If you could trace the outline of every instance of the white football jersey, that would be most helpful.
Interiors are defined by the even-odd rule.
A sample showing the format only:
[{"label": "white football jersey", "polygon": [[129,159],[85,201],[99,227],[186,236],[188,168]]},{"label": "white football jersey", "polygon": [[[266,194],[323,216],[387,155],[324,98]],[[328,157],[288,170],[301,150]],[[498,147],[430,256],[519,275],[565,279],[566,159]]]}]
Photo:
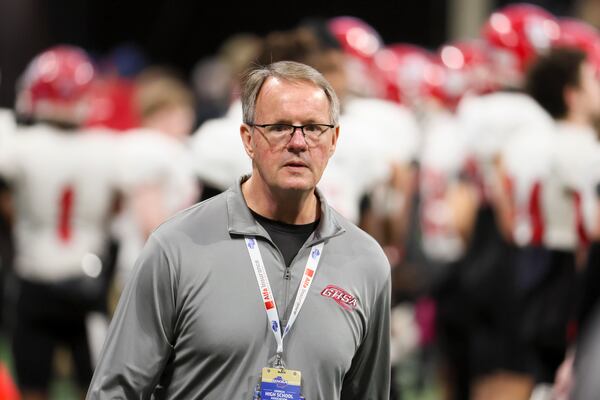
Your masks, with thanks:
[{"label": "white football jersey", "polygon": [[118,186],[115,159],[115,144],[111,135],[65,131],[41,124],[22,129],[12,136],[7,146],[0,146],[0,173],[12,183],[16,209],[15,227],[16,251],[15,269],[19,276],[37,281],[54,281],[83,274],[82,261],[90,254],[99,255],[103,253],[106,242],[109,217]]},{"label": "white football jersey", "polygon": [[465,162],[466,152],[466,146],[457,119],[453,114],[442,112],[430,114],[424,123],[424,134],[423,145],[420,160],[420,173],[421,213],[420,217],[422,234],[423,249],[426,255],[434,260],[448,262],[456,260],[462,255],[464,248],[462,239],[454,226],[454,218],[452,208],[448,202],[448,191],[453,184],[458,181]]},{"label": "white football jersey", "polygon": [[497,92],[488,95],[465,97],[460,103],[457,109],[457,115],[464,133],[469,157],[474,160],[479,176],[483,183],[483,188],[486,195],[493,191],[492,187],[498,184],[494,163],[505,145],[516,132],[522,132],[527,129],[544,129],[543,127],[553,123],[552,119],[538,103],[526,94],[513,92]]},{"label": "white football jersey", "polygon": [[558,131],[552,144],[551,155],[551,167],[546,179],[543,183],[543,198],[545,226],[544,240],[547,246],[554,249],[569,250],[575,249],[577,245],[587,241],[591,227],[595,220],[596,198],[596,186],[598,179],[600,164],[600,148],[595,132],[592,128],[566,123],[558,123]]},{"label": "white football jersey", "polygon": [[319,186],[333,206],[346,217],[356,223],[359,217],[359,204],[362,196],[373,189],[376,185],[386,181],[389,177],[393,163],[408,164],[416,158],[418,131],[416,120],[410,111],[394,103],[377,99],[363,98],[350,98],[344,104],[339,123],[340,131],[336,149],[325,171]]},{"label": "white football jersey", "polygon": [[345,217],[356,224],[359,222],[360,212],[359,208],[361,197],[364,193],[361,191],[363,187],[358,184],[358,180],[345,168],[341,164],[334,162],[329,162],[318,185],[319,188],[327,200],[328,204]]},{"label": "white football jersey", "polygon": [[205,121],[192,136],[191,146],[194,162],[194,167],[199,178],[204,182],[222,190],[226,189],[237,181],[239,177],[252,171],[251,161],[244,149],[240,134],[240,126],[243,119],[241,102],[237,101],[232,104],[227,114],[222,118]]},{"label": "white football jersey", "polygon": [[406,164],[416,160],[420,135],[420,130],[417,120],[412,111],[405,107],[392,102],[373,98],[351,98],[343,104],[342,118],[349,116],[359,119],[371,128],[367,131],[362,133],[361,137],[356,139],[363,144],[368,141],[375,143],[377,154],[376,159],[385,162],[390,162]]},{"label": "white football jersey", "polygon": [[513,214],[512,236],[515,243],[520,246],[543,244],[545,224],[543,212],[543,196],[544,184],[551,170],[552,145],[557,135],[555,122],[545,123],[534,126],[528,125],[516,130],[506,142],[501,151],[502,162],[506,181],[504,185],[511,203]]},{"label": "white football jersey", "polygon": [[118,173],[124,189],[125,197],[124,207],[117,217],[113,228],[113,232],[120,244],[117,264],[121,272],[125,274],[132,268],[146,240],[145,233],[140,225],[131,201],[136,189],[145,186],[152,186],[158,188],[164,209],[156,211],[160,217],[168,218],[177,212],[192,205],[198,199],[198,187],[191,154],[186,144],[168,136],[148,129],[136,129],[124,133],[118,136],[120,144],[118,156]]},{"label": "white football jersey", "polygon": [[342,202],[355,202],[353,209],[347,216],[355,222],[358,216],[359,200],[361,196],[372,188],[375,184],[384,179],[387,173],[387,165],[377,158],[377,145],[369,133],[370,125],[354,115],[343,114],[340,118],[340,129],[336,149],[324,171],[320,186],[325,192],[332,192],[326,187],[331,184],[337,186],[335,175],[349,176],[351,178],[352,192],[356,194],[356,198],[348,200]]}]

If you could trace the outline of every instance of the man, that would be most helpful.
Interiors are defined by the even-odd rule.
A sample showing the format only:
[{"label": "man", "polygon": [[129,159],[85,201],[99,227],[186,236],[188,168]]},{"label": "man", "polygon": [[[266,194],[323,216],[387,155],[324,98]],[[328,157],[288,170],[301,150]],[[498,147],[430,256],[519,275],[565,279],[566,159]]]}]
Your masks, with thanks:
[{"label": "man", "polygon": [[[226,110],[221,116],[203,120],[202,115],[198,116],[199,127],[192,135],[190,139],[190,149],[193,154],[195,170],[202,187],[200,199],[204,200],[224,191],[242,175],[251,172],[251,164],[242,146],[239,146],[239,139],[237,131],[242,114],[242,107],[239,97],[238,78],[255,60],[256,54],[262,46],[262,39],[255,35],[242,33],[231,37],[225,42],[219,51],[217,62],[225,64],[219,67],[219,74],[228,73],[231,79],[229,91],[227,97],[230,101]],[[215,83],[215,77],[210,78],[210,85],[200,85],[196,69],[194,73],[194,84],[198,101],[202,103],[210,90],[214,89]],[[197,104],[197,109],[204,108],[200,114],[206,113],[205,104]],[[200,89],[207,93],[199,93]]]},{"label": "man", "polygon": [[[244,122],[239,130],[246,151],[252,162],[252,175],[220,195],[178,214],[158,228],[150,237],[121,298],[88,394],[88,399],[130,398],[241,399],[301,398],[299,391],[305,399],[387,399],[389,395],[389,328],[390,266],[378,244],[328,206],[316,186],[337,144],[339,103],[329,83],[313,68],[294,62],[280,62],[251,71],[244,81],[242,92]],[[283,382],[289,375],[299,379]],[[282,374],[270,377],[272,371]]]},{"label": "man", "polygon": [[[537,103],[521,91],[527,65],[550,47],[557,27],[556,18],[541,8],[525,4],[512,4],[492,12],[482,28],[481,35],[488,49],[493,85],[498,87],[498,91],[478,96],[465,96],[458,105],[456,112],[466,151],[465,164],[457,184],[457,192],[460,196],[452,211],[458,211],[457,227],[466,244],[463,257],[448,269],[448,273],[439,286],[438,303],[438,323],[443,351],[447,354],[453,374],[452,390],[454,398],[493,399],[516,399],[529,398],[533,382],[520,371],[520,353],[513,350],[516,308],[512,287],[512,277],[514,273],[513,246],[509,239],[503,181],[499,177],[504,160],[502,151],[505,144],[522,131],[546,122],[549,118]],[[505,29],[495,21],[506,21]],[[534,30],[536,35],[529,34]]]},{"label": "man", "polygon": [[[519,256],[518,287],[522,300],[520,331],[527,351],[528,361],[525,365],[539,383],[551,384],[558,372],[559,382],[566,371],[559,367],[566,353],[569,340],[573,340],[573,314],[576,298],[576,273],[581,270],[591,231],[594,218],[588,211],[595,206],[595,190],[597,179],[597,168],[600,153],[593,125],[600,114],[600,86],[596,77],[596,68],[589,54],[576,48],[557,48],[538,60],[532,67],[528,76],[527,87],[533,98],[541,104],[557,123],[554,135],[546,137],[547,158],[546,174],[542,175],[539,183],[537,199],[534,209],[538,209],[539,216],[534,218],[533,231],[541,240],[541,248],[523,248]],[[560,393],[568,389],[560,382],[554,388]],[[570,365],[573,357],[569,356],[563,367]]]},{"label": "man", "polygon": [[113,228],[120,245],[117,260],[118,271],[117,282],[120,288],[131,270],[147,238],[153,230],[174,213],[190,206],[197,200],[198,190],[191,157],[186,145],[194,122],[194,105],[191,91],[174,74],[159,68],[148,68],[137,77],[133,108],[140,117],[141,127],[129,130],[121,136],[122,152],[119,156],[122,169],[119,173],[127,187],[126,196],[122,209]]},{"label": "man", "polygon": [[56,46],[43,52],[33,59],[22,76],[16,111],[33,124],[12,135],[5,135],[0,146],[0,175],[9,182],[14,201],[14,225],[15,249],[14,272],[18,279],[14,329],[12,333],[12,347],[18,384],[24,400],[48,399],[53,369],[54,352],[59,345],[66,345],[73,355],[74,372],[82,398],[91,380],[93,369],[89,348],[88,323],[93,312],[104,311],[104,300],[111,268],[101,261],[108,252],[108,235],[107,222],[113,210],[113,202],[119,189],[114,158],[115,142],[107,135],[81,134],[80,127],[87,114],[87,93],[95,75],[92,63],[83,50],[69,46]]}]

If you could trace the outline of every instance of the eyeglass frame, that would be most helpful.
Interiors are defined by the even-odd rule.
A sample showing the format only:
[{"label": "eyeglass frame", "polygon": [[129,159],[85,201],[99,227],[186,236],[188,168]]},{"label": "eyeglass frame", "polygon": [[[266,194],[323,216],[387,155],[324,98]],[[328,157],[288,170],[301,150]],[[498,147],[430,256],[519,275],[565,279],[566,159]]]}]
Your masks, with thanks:
[{"label": "eyeglass frame", "polygon": [[303,125],[297,125],[282,123],[264,124],[260,124],[248,123],[246,124],[252,128],[258,127],[256,128],[266,129],[273,126],[284,126],[293,128],[293,129],[290,135],[290,142],[298,128],[301,132],[308,145],[308,141],[306,141],[306,134],[304,130],[305,127],[310,126],[326,127],[326,129],[322,130],[319,134],[315,139],[320,139],[323,134],[328,130],[336,127],[336,125],[332,124],[315,123],[311,123]]}]

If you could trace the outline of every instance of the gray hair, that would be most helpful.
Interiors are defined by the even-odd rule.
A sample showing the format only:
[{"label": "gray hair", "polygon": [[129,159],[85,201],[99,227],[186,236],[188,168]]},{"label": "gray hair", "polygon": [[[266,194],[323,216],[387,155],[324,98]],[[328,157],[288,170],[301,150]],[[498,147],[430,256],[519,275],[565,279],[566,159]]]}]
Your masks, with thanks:
[{"label": "gray hair", "polygon": [[293,82],[308,82],[314,84],[323,90],[329,102],[330,108],[329,112],[330,116],[330,123],[337,126],[339,121],[340,107],[339,100],[333,88],[320,72],[309,66],[301,63],[290,61],[280,61],[268,65],[255,68],[246,73],[242,81],[242,89],[241,96],[243,111],[243,121],[247,124],[253,124],[254,122],[256,107],[256,103],[261,87],[268,78],[271,77]]}]

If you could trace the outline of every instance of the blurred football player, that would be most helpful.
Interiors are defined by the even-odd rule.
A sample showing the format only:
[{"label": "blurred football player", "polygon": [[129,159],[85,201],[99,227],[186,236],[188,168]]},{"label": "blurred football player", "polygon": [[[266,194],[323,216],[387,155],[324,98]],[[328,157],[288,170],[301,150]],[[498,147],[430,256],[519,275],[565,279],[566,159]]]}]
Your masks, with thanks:
[{"label": "blurred football player", "polygon": [[365,21],[354,16],[343,15],[331,18],[327,22],[328,33],[333,36],[342,50],[344,73],[347,77],[345,92],[362,97],[383,97],[385,93],[384,81],[375,72],[373,63],[375,54],[383,48],[383,40],[377,31]]},{"label": "blurred football player", "polygon": [[84,51],[72,46],[57,46],[44,51],[32,60],[21,78],[17,102],[17,112],[35,123],[22,129],[0,146],[0,174],[10,182],[15,204],[14,226],[16,251],[15,270],[19,280],[15,327],[12,346],[18,383],[24,400],[48,398],[49,383],[53,375],[53,354],[58,345],[65,345],[71,350],[76,380],[83,395],[92,375],[92,364],[86,327],[86,317],[92,312],[105,311],[106,291],[111,274],[111,263],[108,259],[108,220],[113,210],[118,188],[113,152],[115,148],[112,138],[106,135],[82,134],[79,127],[86,119],[89,111],[85,97],[95,75],[94,67]]},{"label": "blurred football player", "polygon": [[[347,193],[349,200],[353,195],[355,208],[350,218],[355,220],[384,246],[393,265],[399,263],[408,223],[411,194],[415,188],[412,163],[416,158],[419,136],[419,128],[414,114],[406,106],[385,100],[387,88],[386,77],[380,64],[386,61],[379,55],[386,52],[378,33],[365,22],[355,17],[341,16],[327,20],[327,30],[319,29],[317,22],[310,27],[319,42],[320,50],[313,52],[311,64],[324,73],[333,84],[342,101],[342,119],[346,120],[343,140],[338,143],[338,150],[330,163],[348,174],[351,183],[344,186],[354,187],[353,194]],[[361,80],[366,81],[371,90],[357,90],[355,86]],[[327,176],[337,168],[330,168],[322,183],[325,191],[330,181]],[[361,208],[357,208],[360,200]],[[362,67],[354,68],[355,64]]]},{"label": "blurred football player", "polygon": [[[555,316],[553,320],[541,319],[546,325],[555,322],[557,334],[553,341],[542,324],[537,323],[539,331],[531,330],[546,341],[544,370],[549,376],[544,377],[546,382],[552,382],[556,373],[555,390],[558,396],[567,396],[573,385],[569,378],[571,372],[574,352],[570,353],[558,371],[558,364],[565,355],[567,341],[559,335],[561,326],[571,344],[575,340],[573,328],[577,319],[580,327],[584,326],[589,312],[594,306],[597,297],[594,279],[597,273],[596,266],[588,262],[583,274],[582,287],[578,289],[574,288],[576,272],[584,269],[586,256],[594,260],[594,247],[589,246],[597,231],[597,186],[599,181],[600,149],[595,128],[600,116],[600,84],[598,78],[600,47],[598,43],[600,36],[594,28],[582,22],[570,19],[561,21],[561,38],[556,42],[557,49],[539,61],[531,70],[527,88],[558,122],[556,134],[550,143],[548,175],[542,180],[543,240],[549,254],[548,260],[539,266],[544,268],[540,274],[544,282],[537,291],[538,297],[557,298],[557,293],[562,293],[562,301],[545,301],[545,305]],[[573,312],[576,292],[582,293],[577,316]],[[531,340],[541,341],[539,337],[527,337]],[[538,311],[545,314],[545,308]],[[533,347],[541,353],[542,349]]]},{"label": "blurred football player", "polygon": [[[466,146],[466,162],[462,170],[462,181],[469,199],[475,197],[476,201],[464,202],[462,208],[464,226],[460,230],[466,239],[465,253],[450,275],[442,303],[447,305],[443,324],[454,336],[452,345],[446,346],[454,353],[453,358],[461,364],[453,366],[458,375],[454,398],[464,398],[470,394],[476,399],[491,398],[503,394],[516,399],[528,397],[534,382],[519,369],[520,362],[513,351],[516,338],[515,321],[517,314],[516,297],[512,291],[514,267],[512,256],[510,214],[505,195],[505,185],[501,173],[503,164],[502,149],[507,142],[521,131],[547,125],[550,119],[545,111],[532,99],[520,91],[526,69],[537,56],[549,50],[559,31],[557,19],[542,8],[527,4],[511,4],[492,13],[482,28],[482,37],[488,49],[493,78],[492,87],[503,89],[493,93],[477,96],[465,96],[457,105],[456,113]],[[459,315],[451,311],[462,310]],[[456,350],[462,345],[462,353]]]},{"label": "blurred football player", "polygon": [[483,26],[481,34],[490,47],[493,67],[495,67],[493,76],[497,79],[497,86],[501,88],[506,87],[521,88],[529,64],[540,54],[547,52],[551,47],[554,41],[559,38],[560,30],[556,18],[546,10],[536,5],[524,3],[514,3],[506,6],[493,12]]},{"label": "blurred football player", "polygon": [[189,136],[194,126],[195,114],[192,91],[175,75],[166,70],[155,67],[146,69],[137,78],[133,106],[136,113],[140,115],[141,128],[127,131],[122,135],[119,155],[122,181],[126,187],[122,211],[115,224],[115,234],[120,243],[118,261],[119,273],[117,282],[121,287],[141,250],[146,239],[155,228],[176,212],[193,204],[198,199],[198,187],[190,154],[187,148]]},{"label": "blurred football player", "polygon": [[[262,39],[252,34],[241,34],[230,37],[222,46],[219,52],[218,62],[226,65],[230,80],[227,84],[229,90],[225,112],[221,117],[201,120],[200,125],[192,135],[190,142],[190,147],[193,154],[195,171],[202,185],[201,200],[207,199],[227,189],[238,177],[251,171],[251,164],[242,146],[239,146],[239,138],[237,134],[239,121],[242,117],[242,107],[239,98],[239,80],[243,73],[256,58],[258,53],[262,47]],[[214,79],[210,86],[197,91],[211,91],[211,87],[218,86],[220,79]],[[198,106],[202,106],[209,93],[199,94],[200,102]],[[199,76],[194,76],[195,85],[199,84],[196,80]]]}]

